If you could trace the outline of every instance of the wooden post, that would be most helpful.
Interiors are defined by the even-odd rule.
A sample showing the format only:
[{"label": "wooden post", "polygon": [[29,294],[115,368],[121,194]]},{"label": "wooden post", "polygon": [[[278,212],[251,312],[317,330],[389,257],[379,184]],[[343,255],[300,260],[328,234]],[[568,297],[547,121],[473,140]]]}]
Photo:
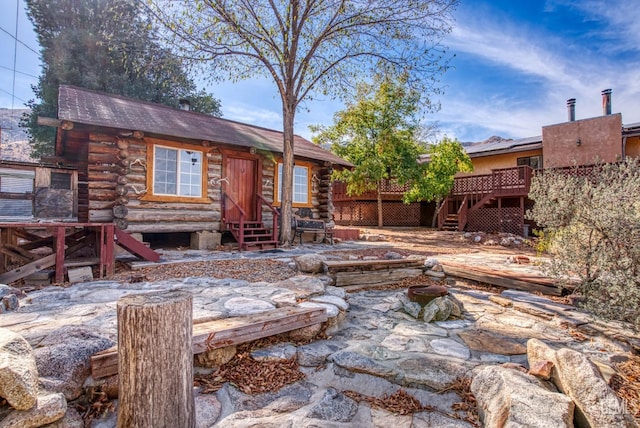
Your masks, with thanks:
[{"label": "wooden post", "polygon": [[182,291],[170,291],[162,293],[132,295],[121,298],[117,304],[118,338],[119,392],[118,428],[176,427],[195,428],[195,411],[193,393],[192,312],[192,294]]}]

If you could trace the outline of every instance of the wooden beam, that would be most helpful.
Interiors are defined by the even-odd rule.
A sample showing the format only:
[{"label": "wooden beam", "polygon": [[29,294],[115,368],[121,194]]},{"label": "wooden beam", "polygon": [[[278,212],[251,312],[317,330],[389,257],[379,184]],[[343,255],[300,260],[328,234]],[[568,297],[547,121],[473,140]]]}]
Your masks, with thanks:
[{"label": "wooden beam", "polygon": [[533,291],[538,291],[544,294],[562,296],[562,288],[555,286],[551,286],[537,282],[501,276],[480,271],[474,268],[467,266],[463,268],[452,266],[447,264],[443,264],[445,274],[461,278],[511,289],[516,289],[530,292]]},{"label": "wooden beam", "polygon": [[[327,320],[326,310],[322,308],[285,307],[254,315],[228,318],[201,323],[194,321],[192,351],[196,354],[215,349],[248,342],[324,322]],[[113,347],[91,356],[91,366],[92,378],[97,379],[118,373],[118,354],[117,347]]]},{"label": "wooden beam", "polygon": [[37,125],[43,126],[58,127],[61,125],[62,121],[58,119],[51,118],[38,116],[37,119]]},{"label": "wooden beam", "polygon": [[355,285],[368,285],[375,286],[392,284],[407,278],[417,277],[422,275],[423,273],[421,269],[413,268],[398,268],[396,269],[391,269],[370,271],[364,270],[349,272],[339,272],[335,273],[335,286],[341,287]]},{"label": "wooden beam", "polygon": [[56,254],[54,253],[28,264],[12,270],[0,275],[0,283],[9,284],[36,272],[53,266],[56,262]]}]

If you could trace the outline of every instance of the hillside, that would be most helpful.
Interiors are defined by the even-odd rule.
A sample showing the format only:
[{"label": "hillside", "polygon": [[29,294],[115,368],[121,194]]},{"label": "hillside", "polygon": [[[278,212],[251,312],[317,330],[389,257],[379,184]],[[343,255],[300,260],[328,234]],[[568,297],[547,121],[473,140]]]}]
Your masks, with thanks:
[{"label": "hillside", "polygon": [[24,113],[30,111],[27,109],[12,109],[0,108],[0,122],[2,138],[0,145],[0,159],[4,160],[8,160],[32,162],[35,161],[30,157],[31,149],[26,132],[18,126],[20,119]]}]

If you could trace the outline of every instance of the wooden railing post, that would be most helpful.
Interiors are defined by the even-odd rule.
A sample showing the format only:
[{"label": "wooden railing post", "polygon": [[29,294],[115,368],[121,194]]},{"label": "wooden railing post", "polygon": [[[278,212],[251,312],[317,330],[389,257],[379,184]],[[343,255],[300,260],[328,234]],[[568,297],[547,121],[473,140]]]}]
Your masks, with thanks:
[{"label": "wooden railing post", "polygon": [[118,343],[119,399],[117,428],[179,427],[190,428],[195,427],[195,412],[193,392],[192,311],[192,295],[184,291],[171,291],[162,293],[132,295],[121,298],[117,304]]}]

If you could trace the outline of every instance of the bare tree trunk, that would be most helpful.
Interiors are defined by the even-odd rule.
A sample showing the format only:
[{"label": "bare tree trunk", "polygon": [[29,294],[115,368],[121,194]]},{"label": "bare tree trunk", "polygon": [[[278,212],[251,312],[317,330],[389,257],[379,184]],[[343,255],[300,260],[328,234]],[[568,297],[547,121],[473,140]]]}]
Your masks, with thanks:
[{"label": "bare tree trunk", "polygon": [[436,198],[436,204],[434,214],[432,219],[432,223],[431,227],[436,229],[437,225],[438,213],[442,200],[441,198]]},{"label": "bare tree trunk", "polygon": [[284,130],[283,135],[284,139],[283,144],[283,177],[281,185],[282,192],[281,207],[281,222],[280,241],[283,246],[288,246],[292,240],[291,238],[292,216],[293,168],[294,170],[294,124],[295,106],[283,106],[283,113]]},{"label": "bare tree trunk", "polygon": [[195,428],[195,412],[193,392],[192,313],[192,294],[182,291],[171,291],[162,293],[132,295],[119,299],[117,306],[118,335],[119,403],[117,428],[176,427]]},{"label": "bare tree trunk", "polygon": [[377,200],[378,222],[378,227],[383,227],[383,222],[382,201],[382,195],[381,191],[382,185],[382,181],[381,179],[378,183],[377,190]]}]

